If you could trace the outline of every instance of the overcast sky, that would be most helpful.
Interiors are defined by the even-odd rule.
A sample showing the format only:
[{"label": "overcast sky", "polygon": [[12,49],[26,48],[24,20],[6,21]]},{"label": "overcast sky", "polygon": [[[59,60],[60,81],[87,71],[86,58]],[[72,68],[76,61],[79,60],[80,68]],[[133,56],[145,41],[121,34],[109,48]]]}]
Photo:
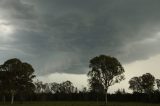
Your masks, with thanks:
[{"label": "overcast sky", "polygon": [[36,74],[39,79],[48,82],[70,80],[77,86],[87,86],[87,79],[86,74],[89,70],[88,66],[89,64],[89,60],[95,56],[102,54],[114,56],[121,62],[125,69],[126,80],[115,88],[126,88],[128,91],[128,80],[135,75],[141,75],[147,72],[149,72],[157,77],[160,77],[160,11],[160,0],[0,0],[0,60],[1,64],[8,59],[13,58],[18,58],[33,65]]}]

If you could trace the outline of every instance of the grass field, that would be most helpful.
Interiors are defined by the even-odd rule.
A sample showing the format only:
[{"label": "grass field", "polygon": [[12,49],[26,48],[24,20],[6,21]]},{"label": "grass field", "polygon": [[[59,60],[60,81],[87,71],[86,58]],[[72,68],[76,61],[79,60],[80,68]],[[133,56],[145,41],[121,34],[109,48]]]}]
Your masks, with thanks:
[{"label": "grass field", "polygon": [[[12,105],[8,103],[6,104],[0,103],[0,106],[105,106],[104,103],[98,103],[98,104],[95,102],[27,102],[22,104],[17,102],[18,103],[16,103]],[[141,103],[133,103],[135,102],[131,103],[132,102],[126,103],[112,102],[111,102],[106,105],[108,106],[160,106],[160,104],[155,104]]]}]

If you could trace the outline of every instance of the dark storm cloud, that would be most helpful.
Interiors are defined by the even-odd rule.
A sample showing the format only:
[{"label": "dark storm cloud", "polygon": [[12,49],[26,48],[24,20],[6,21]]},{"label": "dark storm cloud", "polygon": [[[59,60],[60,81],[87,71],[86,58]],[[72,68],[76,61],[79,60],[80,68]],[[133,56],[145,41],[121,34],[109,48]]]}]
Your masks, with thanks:
[{"label": "dark storm cloud", "polygon": [[[110,55],[115,56],[124,64],[138,60],[146,59],[152,56],[160,53],[159,45],[160,37],[160,21],[160,12],[159,14],[160,6],[159,8],[160,1],[158,0],[150,1],[152,0],[13,0],[1,0],[0,3],[1,12],[0,20],[6,20],[8,24],[13,26],[15,30],[11,36],[15,39],[12,41],[2,41],[5,43],[1,45],[1,52],[4,44],[9,46],[14,49],[12,54],[7,54],[8,57],[16,56],[24,60],[28,61],[34,65],[38,71],[35,71],[39,74],[46,74],[55,72],[76,73],[85,73],[88,66],[89,59],[97,55],[102,54]],[[9,50],[5,51],[8,52]]]},{"label": "dark storm cloud", "polygon": [[1,0],[0,3],[1,1],[0,7],[2,10],[3,16],[1,17],[5,18],[20,19],[32,19],[30,18],[34,17],[34,15],[32,11],[33,7],[30,5],[25,4],[20,1],[22,0]]}]

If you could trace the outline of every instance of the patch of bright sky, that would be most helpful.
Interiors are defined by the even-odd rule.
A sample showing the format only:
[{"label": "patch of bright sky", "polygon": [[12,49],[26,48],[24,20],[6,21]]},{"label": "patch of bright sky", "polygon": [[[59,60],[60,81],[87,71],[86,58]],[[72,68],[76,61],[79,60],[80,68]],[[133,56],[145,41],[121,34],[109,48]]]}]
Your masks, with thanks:
[{"label": "patch of bright sky", "polygon": [[12,38],[11,36],[14,32],[14,27],[13,26],[9,24],[10,23],[4,20],[0,20],[0,34],[1,32],[0,36],[1,40],[5,40],[5,41],[13,39]]}]

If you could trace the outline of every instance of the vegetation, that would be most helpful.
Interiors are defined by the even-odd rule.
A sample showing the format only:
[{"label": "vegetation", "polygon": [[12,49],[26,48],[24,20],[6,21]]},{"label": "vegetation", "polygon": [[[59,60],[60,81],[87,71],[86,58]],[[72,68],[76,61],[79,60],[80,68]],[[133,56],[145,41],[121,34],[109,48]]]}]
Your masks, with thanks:
[{"label": "vegetation", "polygon": [[1,64],[0,71],[1,69],[0,74],[1,74],[0,78],[1,84],[0,82],[1,90],[1,94],[3,95],[4,101],[5,103],[5,96],[7,95],[11,95],[11,104],[13,104],[15,95],[16,95],[16,93],[20,94],[20,95],[22,99],[24,95],[22,94],[34,92],[34,85],[32,80],[35,76],[34,74],[33,76],[34,70],[31,65],[27,63],[23,63],[18,59],[14,58],[14,59],[7,60],[2,66]]},{"label": "vegetation", "polygon": [[[107,94],[108,88],[113,85],[120,82],[120,81],[124,80],[124,69],[120,63],[115,57],[100,55],[90,60],[90,64],[89,66],[91,70],[87,74],[89,78],[89,90],[85,87],[81,90],[79,90],[73,85],[71,81],[65,81],[61,83],[57,83],[53,81],[52,83],[44,83],[38,80],[34,82],[32,81],[35,77],[33,67],[28,63],[23,62],[16,58],[7,60],[4,64],[0,65],[0,105],[10,106],[9,102],[14,105],[14,100],[16,106],[21,104],[25,105],[36,106],[50,106],[52,105],[59,106],[102,106],[107,102],[107,98],[110,102],[106,105],[111,106],[144,106],[142,105],[149,106],[156,106],[156,104],[148,104],[151,103],[160,103],[160,79],[156,79],[152,74],[148,73],[142,75],[138,77],[136,76],[130,79],[129,82],[130,86],[129,87],[134,93],[128,93],[123,89],[119,89],[113,94]],[[155,89],[155,85],[156,85],[158,89]],[[57,101],[55,102],[49,102],[51,101]],[[42,102],[35,102],[40,101]],[[95,102],[88,102],[93,101]]]},{"label": "vegetation", "polygon": [[[102,55],[95,57],[94,58],[90,60],[90,65],[91,71],[88,72],[88,76],[90,77],[89,81],[91,90],[92,89],[95,89],[99,91],[103,91],[104,88],[106,94],[105,99],[107,105],[107,98],[108,88],[116,83],[118,83],[123,80],[124,80],[124,69],[120,63],[116,58],[108,56]],[[96,88],[100,88],[99,90]]]},{"label": "vegetation", "polygon": [[[130,84],[129,88],[133,90],[133,92],[145,93],[149,93],[154,91],[155,81],[155,77],[149,73],[145,73],[147,74],[143,74],[142,76],[138,77],[134,77],[130,79],[129,84]],[[157,80],[157,86],[159,81],[160,80]]]}]

